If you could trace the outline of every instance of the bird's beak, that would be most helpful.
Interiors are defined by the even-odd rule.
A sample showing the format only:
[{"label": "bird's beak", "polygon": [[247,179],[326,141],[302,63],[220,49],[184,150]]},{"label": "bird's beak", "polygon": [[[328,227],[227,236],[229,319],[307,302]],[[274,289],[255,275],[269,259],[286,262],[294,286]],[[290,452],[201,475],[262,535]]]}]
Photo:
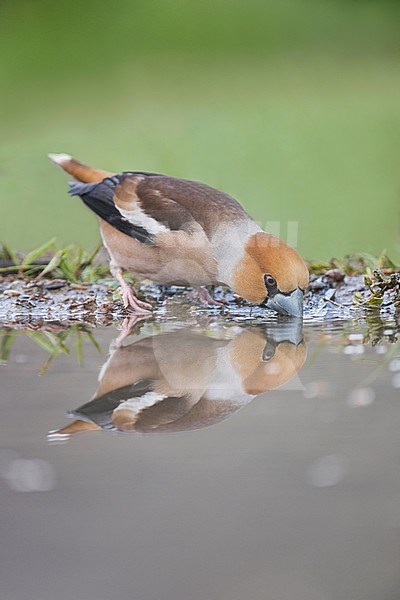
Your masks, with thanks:
[{"label": "bird's beak", "polygon": [[303,313],[303,304],[304,294],[301,289],[298,288],[289,295],[285,295],[279,292],[275,294],[272,298],[268,298],[265,303],[265,306],[270,309],[275,311],[280,314],[293,317],[302,317]]}]

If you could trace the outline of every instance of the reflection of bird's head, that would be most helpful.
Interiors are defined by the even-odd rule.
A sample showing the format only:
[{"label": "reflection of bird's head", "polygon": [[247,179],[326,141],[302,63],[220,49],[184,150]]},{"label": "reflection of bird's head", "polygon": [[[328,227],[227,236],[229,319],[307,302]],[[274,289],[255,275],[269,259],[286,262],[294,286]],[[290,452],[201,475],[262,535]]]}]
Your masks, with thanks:
[{"label": "reflection of bird's head", "polygon": [[275,389],[293,378],[302,366],[306,358],[306,347],[303,340],[295,343],[289,339],[277,341],[271,336],[266,337],[260,330],[247,330],[232,341],[231,355],[237,370],[240,374],[245,392],[251,395],[257,395],[266,391]]},{"label": "reflection of bird's head", "polygon": [[234,270],[232,285],[235,292],[254,304],[265,306],[279,313],[290,316],[301,317],[303,309],[303,296],[309,281],[309,274],[306,264],[296,251],[281,240],[265,232],[258,232],[250,237],[246,243],[244,255]]}]

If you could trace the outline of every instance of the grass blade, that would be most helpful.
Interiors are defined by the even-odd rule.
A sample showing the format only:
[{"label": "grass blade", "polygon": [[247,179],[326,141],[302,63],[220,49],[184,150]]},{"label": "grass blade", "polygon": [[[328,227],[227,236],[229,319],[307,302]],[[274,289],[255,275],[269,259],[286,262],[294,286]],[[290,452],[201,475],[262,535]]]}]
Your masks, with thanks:
[{"label": "grass blade", "polygon": [[48,264],[38,276],[37,275],[37,280],[41,279],[43,276],[53,271],[59,266],[62,259],[63,254],[63,250],[58,250],[54,255]]},{"label": "grass blade", "polygon": [[77,328],[76,331],[76,349],[77,359],[80,366],[82,366],[83,362],[82,343],[82,339],[81,332],[79,328]]},{"label": "grass blade", "polygon": [[0,348],[0,363],[4,363],[8,362],[10,354],[11,349],[15,338],[16,332],[14,331],[5,331],[1,339]]},{"label": "grass blade", "polygon": [[42,256],[54,246],[56,242],[56,238],[53,238],[38,248],[32,251],[27,254],[22,262],[21,266],[25,266],[35,262],[38,258]]},{"label": "grass blade", "polygon": [[15,265],[18,265],[20,261],[17,256],[15,252],[5,243],[3,241],[2,246],[2,254],[4,255],[15,263]]},{"label": "grass blade", "polygon": [[58,345],[54,343],[54,341],[43,335],[43,332],[37,331],[26,331],[26,335],[31,339],[40,347],[50,354],[54,352],[58,353],[59,351]]},{"label": "grass blade", "polygon": [[102,350],[99,344],[91,332],[87,331],[86,334],[89,339],[99,354],[102,354]]}]

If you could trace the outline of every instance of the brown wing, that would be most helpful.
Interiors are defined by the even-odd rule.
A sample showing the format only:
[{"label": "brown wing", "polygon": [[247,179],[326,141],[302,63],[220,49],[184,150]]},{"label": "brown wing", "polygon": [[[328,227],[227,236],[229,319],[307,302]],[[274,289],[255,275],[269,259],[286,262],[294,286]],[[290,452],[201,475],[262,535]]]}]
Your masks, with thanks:
[{"label": "brown wing", "polygon": [[200,232],[210,239],[221,223],[237,222],[250,219],[240,204],[229,195],[202,183],[160,175],[130,172],[108,177],[101,182],[88,184],[76,183],[70,184],[70,195],[79,195],[88,207],[104,220],[117,229],[143,243],[150,244],[156,243],[157,234],[167,231],[182,231],[188,233]]},{"label": "brown wing", "polygon": [[199,224],[209,238],[222,222],[236,221],[240,219],[246,220],[250,218],[239,203],[233,198],[227,194],[202,183],[160,175],[141,173],[130,173],[119,176],[121,183],[117,186],[115,203],[118,207],[135,200],[139,203],[142,210],[147,216],[166,226],[171,230],[186,230],[193,225],[193,221]]},{"label": "brown wing", "polygon": [[185,207],[169,197],[156,187],[149,186],[148,182],[156,178],[161,180],[164,176],[150,176],[142,174],[123,174],[112,178],[119,181],[115,188],[113,201],[115,205],[128,220],[138,224],[154,233],[158,232],[163,228],[172,231],[181,231],[190,232],[198,228],[198,224],[190,213]]}]

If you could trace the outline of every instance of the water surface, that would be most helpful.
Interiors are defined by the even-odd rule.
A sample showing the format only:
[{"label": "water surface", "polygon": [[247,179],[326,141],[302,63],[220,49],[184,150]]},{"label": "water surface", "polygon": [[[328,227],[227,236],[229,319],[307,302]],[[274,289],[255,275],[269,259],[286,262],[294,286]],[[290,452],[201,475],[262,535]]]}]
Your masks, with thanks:
[{"label": "water surface", "polygon": [[[176,320],[139,324],[126,339],[115,326],[90,330],[94,338],[78,328],[63,332],[2,332],[1,440],[0,444],[1,554],[1,597],[5,600],[40,600],[80,598],[87,600],[243,600],[340,600],[397,599],[400,580],[399,428],[400,351],[394,322],[341,322],[299,326],[286,323],[237,324],[200,317],[187,325]],[[59,342],[62,351],[49,361],[51,349]]]}]

